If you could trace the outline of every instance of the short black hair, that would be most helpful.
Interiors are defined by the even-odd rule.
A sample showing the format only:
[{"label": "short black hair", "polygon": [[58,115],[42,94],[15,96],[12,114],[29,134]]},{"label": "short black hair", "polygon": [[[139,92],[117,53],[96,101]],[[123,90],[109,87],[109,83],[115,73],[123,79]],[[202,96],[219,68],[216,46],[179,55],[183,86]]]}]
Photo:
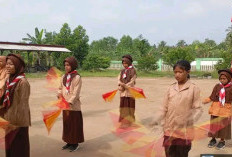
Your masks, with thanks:
[{"label": "short black hair", "polygon": [[[174,71],[176,67],[178,67],[182,69],[182,70],[189,71],[191,70],[191,65],[189,61],[185,60],[179,60],[179,62],[178,60],[174,66],[173,65],[173,69]],[[190,75],[188,75],[188,78],[190,78]]]}]

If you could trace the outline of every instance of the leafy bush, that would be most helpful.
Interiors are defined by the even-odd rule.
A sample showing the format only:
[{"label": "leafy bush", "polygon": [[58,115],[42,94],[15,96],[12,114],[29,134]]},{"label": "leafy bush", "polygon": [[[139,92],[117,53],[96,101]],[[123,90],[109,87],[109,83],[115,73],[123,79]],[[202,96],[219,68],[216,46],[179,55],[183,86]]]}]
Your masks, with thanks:
[{"label": "leafy bush", "polygon": [[81,67],[85,70],[94,71],[102,69],[105,69],[109,67],[110,65],[110,58],[98,55],[99,54],[90,53],[92,54],[88,54],[88,55],[84,61],[83,63],[83,67]]},{"label": "leafy bush", "polygon": [[225,52],[222,52],[220,57],[223,58],[223,61],[219,61],[215,67],[217,70],[223,69],[230,68],[232,56],[232,53],[228,51],[223,51]]},{"label": "leafy bush", "polygon": [[145,55],[147,56],[140,57],[138,60],[138,70],[143,71],[154,71],[158,69],[157,61],[159,61],[152,55]]}]

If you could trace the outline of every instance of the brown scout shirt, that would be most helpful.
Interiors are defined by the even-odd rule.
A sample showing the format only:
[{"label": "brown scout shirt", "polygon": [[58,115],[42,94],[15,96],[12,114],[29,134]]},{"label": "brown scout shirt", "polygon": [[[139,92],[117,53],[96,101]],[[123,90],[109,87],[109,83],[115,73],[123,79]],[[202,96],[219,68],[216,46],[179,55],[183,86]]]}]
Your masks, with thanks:
[{"label": "brown scout shirt", "polygon": [[68,103],[73,104],[70,106],[70,110],[81,111],[81,109],[80,94],[82,83],[82,81],[80,75],[76,75],[72,80],[71,82],[70,89],[69,93],[66,93],[66,88],[63,83],[63,80],[64,74],[61,79],[61,83],[58,91],[58,94],[62,94],[62,95]]},{"label": "brown scout shirt", "polygon": [[13,97],[13,101],[10,106],[6,111],[4,114],[3,118],[10,122],[10,124],[20,127],[27,127],[31,125],[31,120],[29,102],[30,90],[30,86],[26,78],[22,78],[18,83],[15,88]]}]

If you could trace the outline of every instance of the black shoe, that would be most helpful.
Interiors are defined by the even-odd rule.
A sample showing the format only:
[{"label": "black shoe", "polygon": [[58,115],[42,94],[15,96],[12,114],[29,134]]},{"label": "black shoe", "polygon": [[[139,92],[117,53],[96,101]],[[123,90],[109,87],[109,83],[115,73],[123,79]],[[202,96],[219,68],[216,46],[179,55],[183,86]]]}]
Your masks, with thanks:
[{"label": "black shoe", "polygon": [[209,148],[213,148],[216,144],[217,142],[215,138],[214,138],[210,140],[208,146]]},{"label": "black shoe", "polygon": [[69,148],[70,152],[73,152],[79,149],[79,145],[77,144],[72,144]]},{"label": "black shoe", "polygon": [[216,148],[218,149],[222,149],[225,148],[225,141],[221,141],[217,144]]},{"label": "black shoe", "polygon": [[62,147],[62,150],[64,150],[70,147],[71,145],[72,144],[68,144],[68,143]]}]

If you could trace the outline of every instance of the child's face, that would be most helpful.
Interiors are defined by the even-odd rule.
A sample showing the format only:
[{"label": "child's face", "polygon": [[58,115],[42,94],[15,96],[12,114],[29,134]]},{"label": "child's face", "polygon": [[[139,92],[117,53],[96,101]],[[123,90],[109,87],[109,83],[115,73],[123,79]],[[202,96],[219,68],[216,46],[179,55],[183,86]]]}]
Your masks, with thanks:
[{"label": "child's face", "polygon": [[225,75],[221,75],[219,79],[222,84],[225,85],[229,83],[229,81]]},{"label": "child's face", "polygon": [[13,60],[7,59],[6,67],[7,73],[8,74],[15,74],[16,70],[15,71],[15,66],[12,61]]},{"label": "child's face", "polygon": [[179,82],[177,83],[185,83],[188,78],[189,73],[190,72],[185,70],[181,69],[178,65],[174,70],[175,79]]},{"label": "child's face", "polygon": [[72,72],[71,71],[71,67],[69,63],[67,62],[66,61],[64,67],[65,65],[65,69],[66,73]]},{"label": "child's face", "polygon": [[125,62],[121,63],[123,64],[124,68],[128,68],[130,66]]}]

